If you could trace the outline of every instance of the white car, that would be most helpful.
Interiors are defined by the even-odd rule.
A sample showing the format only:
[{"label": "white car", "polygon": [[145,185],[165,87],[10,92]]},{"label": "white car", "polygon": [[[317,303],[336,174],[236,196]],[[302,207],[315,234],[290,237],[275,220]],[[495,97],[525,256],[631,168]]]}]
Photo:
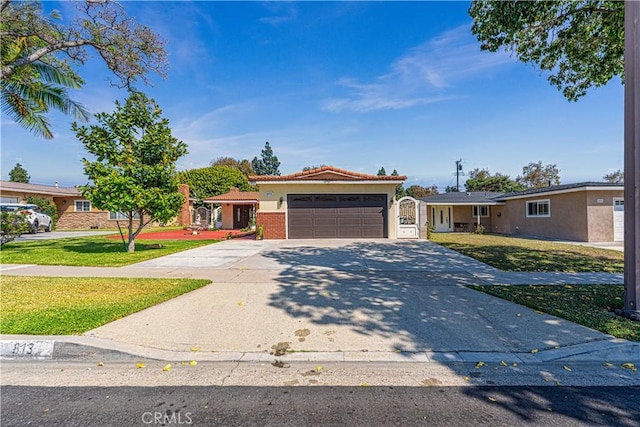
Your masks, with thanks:
[{"label": "white car", "polygon": [[53,223],[52,218],[48,215],[40,210],[36,205],[31,204],[9,203],[2,203],[0,206],[0,211],[18,213],[24,215],[29,225],[29,232],[33,234],[37,233],[39,229],[44,229],[45,233],[52,231]]}]

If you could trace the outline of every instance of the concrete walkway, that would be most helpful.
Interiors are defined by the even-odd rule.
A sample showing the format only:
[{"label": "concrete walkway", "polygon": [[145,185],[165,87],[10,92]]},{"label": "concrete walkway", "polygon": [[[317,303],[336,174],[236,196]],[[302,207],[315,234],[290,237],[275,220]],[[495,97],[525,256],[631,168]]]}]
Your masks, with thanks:
[{"label": "concrete walkway", "polygon": [[81,337],[40,338],[63,343],[115,350],[150,358],[169,360],[222,360],[272,361],[275,354],[284,360],[453,362],[500,361],[519,363],[554,361],[640,361],[640,344],[619,340],[576,324],[548,315],[466,288],[467,284],[528,283],[622,283],[621,274],[506,273],[426,241],[351,240],[265,241],[230,240],[121,268],[93,268],[2,265],[2,274],[29,275],[127,277],[200,277],[214,280],[210,285],[88,332]]}]

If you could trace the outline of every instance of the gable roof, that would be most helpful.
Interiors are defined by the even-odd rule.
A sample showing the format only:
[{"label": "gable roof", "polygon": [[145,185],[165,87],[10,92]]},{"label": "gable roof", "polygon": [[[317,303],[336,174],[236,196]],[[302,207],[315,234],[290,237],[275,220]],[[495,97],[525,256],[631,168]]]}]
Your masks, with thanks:
[{"label": "gable roof", "polygon": [[205,202],[227,203],[240,202],[259,202],[259,192],[249,192],[241,191],[234,187],[232,187],[229,192],[219,195],[210,197],[203,200]]},{"label": "gable roof", "polygon": [[248,181],[257,183],[264,182],[280,182],[303,181],[348,181],[361,182],[365,181],[370,182],[374,181],[379,182],[397,183],[398,184],[403,182],[408,178],[405,176],[381,176],[358,173],[330,166],[323,166],[323,167],[281,176],[250,176]]},{"label": "gable roof", "polygon": [[496,192],[447,192],[449,193],[444,193],[425,197],[420,199],[428,204],[437,205],[437,204],[456,205],[493,205],[502,204],[494,199],[501,195],[504,193]]},{"label": "gable roof", "polygon": [[507,193],[495,198],[499,201],[526,197],[534,195],[559,193],[586,190],[624,190],[624,185],[616,183],[594,182],[579,182],[581,183],[565,184],[545,187],[529,189],[517,192]]},{"label": "gable roof", "polygon": [[34,194],[41,194],[53,196],[79,196],[82,194],[74,187],[64,187],[15,182],[0,180],[0,192],[4,192],[6,191],[27,193]]}]

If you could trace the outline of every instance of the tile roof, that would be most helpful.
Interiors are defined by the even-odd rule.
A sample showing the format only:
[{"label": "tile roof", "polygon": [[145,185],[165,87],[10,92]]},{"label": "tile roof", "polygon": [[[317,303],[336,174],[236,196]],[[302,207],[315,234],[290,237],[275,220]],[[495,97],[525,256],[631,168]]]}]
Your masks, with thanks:
[{"label": "tile roof", "polygon": [[259,192],[249,192],[241,191],[236,188],[231,188],[229,192],[220,195],[214,196],[204,199],[205,202],[220,201],[259,201]]},{"label": "tile roof", "polygon": [[503,194],[495,199],[498,200],[505,200],[514,197],[519,197],[529,195],[541,194],[550,192],[570,190],[591,187],[602,187],[603,189],[615,187],[623,187],[625,184],[598,182],[579,182],[581,183],[565,184],[545,187],[529,189],[522,191]]},{"label": "tile roof", "polygon": [[281,176],[250,176],[249,181],[259,182],[264,181],[302,181],[306,180],[311,181],[404,181],[408,178],[405,176],[381,176],[358,173],[330,166],[325,166],[314,169]]},{"label": "tile roof", "polygon": [[60,187],[45,185],[25,183],[21,183],[1,180],[0,183],[0,192],[8,191],[48,195],[55,196],[79,196],[82,194],[74,187]]},{"label": "tile roof", "polygon": [[495,198],[502,195],[504,193],[496,192],[449,192],[436,195],[428,196],[421,199],[422,200],[429,204],[497,204]]}]

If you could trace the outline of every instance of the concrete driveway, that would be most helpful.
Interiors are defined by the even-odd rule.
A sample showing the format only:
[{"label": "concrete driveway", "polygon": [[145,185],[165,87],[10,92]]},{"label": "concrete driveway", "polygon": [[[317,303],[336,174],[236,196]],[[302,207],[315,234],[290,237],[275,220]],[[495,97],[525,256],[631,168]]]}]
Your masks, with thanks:
[{"label": "concrete driveway", "polygon": [[289,359],[308,359],[320,354],[333,360],[388,360],[390,356],[399,360],[440,360],[445,361],[486,360],[492,356],[498,360],[525,361],[533,357],[551,360],[592,355],[617,349],[633,353],[640,351],[637,346],[612,341],[608,335],[471,290],[463,285],[486,283],[482,278],[500,274],[496,269],[426,241],[341,240],[262,241],[232,240],[187,251],[123,268],[122,275],[190,276],[211,277],[213,284],[88,332],[84,335],[102,342],[124,345],[121,349],[143,355],[163,352],[163,357],[186,355],[194,348],[211,359],[258,360],[286,351]]}]

